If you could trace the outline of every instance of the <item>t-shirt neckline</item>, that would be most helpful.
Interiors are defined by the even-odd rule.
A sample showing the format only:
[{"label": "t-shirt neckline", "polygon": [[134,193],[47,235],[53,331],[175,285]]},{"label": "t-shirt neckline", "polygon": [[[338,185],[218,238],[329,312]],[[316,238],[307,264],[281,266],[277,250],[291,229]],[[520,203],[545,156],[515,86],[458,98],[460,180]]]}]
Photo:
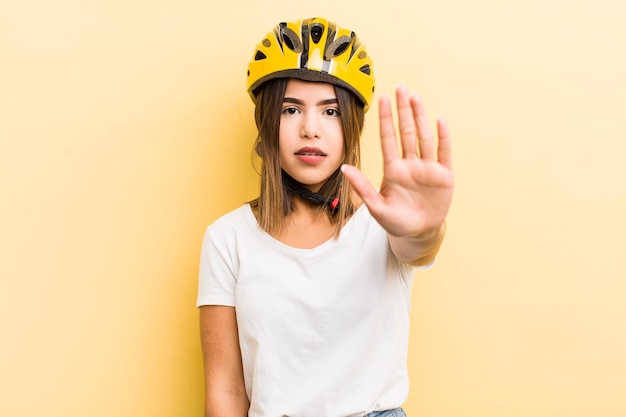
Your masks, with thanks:
[{"label": "t-shirt neckline", "polygon": [[245,204],[245,218],[258,232],[259,236],[264,240],[284,251],[303,255],[307,254],[314,255],[327,250],[340,242],[349,231],[351,229],[357,215],[362,215],[361,213],[366,209],[364,204],[358,207],[348,221],[344,224],[339,237],[335,237],[334,235],[327,240],[312,248],[296,248],[280,241],[272,236],[260,227],[250,205],[251,204]]}]

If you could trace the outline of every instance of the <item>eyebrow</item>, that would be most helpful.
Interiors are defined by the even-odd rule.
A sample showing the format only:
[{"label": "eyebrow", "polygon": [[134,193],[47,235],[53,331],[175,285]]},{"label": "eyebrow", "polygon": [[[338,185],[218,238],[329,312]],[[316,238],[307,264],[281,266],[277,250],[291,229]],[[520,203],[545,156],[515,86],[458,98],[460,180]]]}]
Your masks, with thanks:
[{"label": "eyebrow", "polygon": [[[283,102],[284,103],[291,103],[301,105],[305,105],[304,101],[301,100],[296,98],[288,97],[284,97]],[[322,100],[316,103],[317,106],[321,106],[331,104],[337,104],[338,102],[337,98],[332,98],[328,99]]]}]

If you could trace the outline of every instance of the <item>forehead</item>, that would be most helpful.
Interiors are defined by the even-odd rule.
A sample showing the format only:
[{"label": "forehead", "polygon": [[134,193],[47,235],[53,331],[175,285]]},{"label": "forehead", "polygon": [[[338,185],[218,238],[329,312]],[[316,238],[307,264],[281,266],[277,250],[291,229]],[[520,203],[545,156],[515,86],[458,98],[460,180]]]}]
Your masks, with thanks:
[{"label": "forehead", "polygon": [[285,92],[285,97],[320,99],[322,100],[332,98],[336,98],[335,90],[333,85],[325,82],[317,82],[305,81],[297,79],[290,79],[287,84]]}]

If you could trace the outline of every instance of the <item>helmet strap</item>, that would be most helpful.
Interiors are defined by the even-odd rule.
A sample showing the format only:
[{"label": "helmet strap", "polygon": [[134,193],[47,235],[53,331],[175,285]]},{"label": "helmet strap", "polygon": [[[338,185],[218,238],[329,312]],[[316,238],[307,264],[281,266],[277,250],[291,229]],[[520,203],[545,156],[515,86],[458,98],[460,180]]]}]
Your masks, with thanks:
[{"label": "helmet strap", "polygon": [[282,177],[283,183],[288,190],[302,199],[313,204],[321,206],[329,206],[332,214],[336,214],[338,210],[340,201],[338,196],[334,198],[327,198],[317,193],[311,191],[284,171],[282,169]]}]

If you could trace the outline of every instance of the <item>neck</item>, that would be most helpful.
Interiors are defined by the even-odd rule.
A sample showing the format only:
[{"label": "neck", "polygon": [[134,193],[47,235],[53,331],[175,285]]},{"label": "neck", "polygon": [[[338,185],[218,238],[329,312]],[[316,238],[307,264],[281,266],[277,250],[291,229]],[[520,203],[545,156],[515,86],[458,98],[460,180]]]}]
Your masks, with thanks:
[{"label": "neck", "polygon": [[293,247],[304,249],[310,249],[316,247],[331,238],[336,232],[336,227],[328,216],[325,211],[320,210],[319,206],[310,203],[294,195],[292,201],[293,211],[290,212],[284,220],[284,227],[274,237],[281,242]]}]

